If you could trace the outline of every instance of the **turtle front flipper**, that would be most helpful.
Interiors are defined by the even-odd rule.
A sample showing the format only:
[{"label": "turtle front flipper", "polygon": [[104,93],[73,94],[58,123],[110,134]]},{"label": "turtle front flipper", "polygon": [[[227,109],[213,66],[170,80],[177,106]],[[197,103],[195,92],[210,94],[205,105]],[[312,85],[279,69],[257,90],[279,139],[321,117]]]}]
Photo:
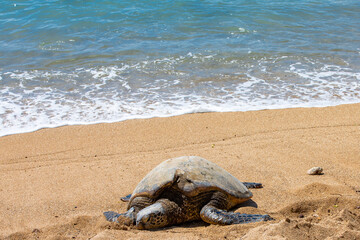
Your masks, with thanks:
[{"label": "turtle front flipper", "polygon": [[128,226],[131,225],[135,225],[136,217],[136,215],[134,207],[132,207],[125,213],[117,213],[112,211],[108,211],[103,213],[107,221],[113,222],[122,223]]},{"label": "turtle front flipper", "polygon": [[105,217],[107,221],[113,222],[117,222],[118,216],[119,218],[122,214],[114,212],[115,211],[106,211],[108,212],[104,212],[103,214]]},{"label": "turtle front flipper", "polygon": [[262,184],[263,183],[249,182],[241,182],[248,188],[261,188],[263,187]]},{"label": "turtle front flipper", "polygon": [[225,225],[238,224],[257,222],[263,221],[274,220],[269,215],[247,214],[243,214],[225,211],[217,208],[208,204],[203,207],[200,213],[200,216],[202,220],[208,223],[213,224]]}]

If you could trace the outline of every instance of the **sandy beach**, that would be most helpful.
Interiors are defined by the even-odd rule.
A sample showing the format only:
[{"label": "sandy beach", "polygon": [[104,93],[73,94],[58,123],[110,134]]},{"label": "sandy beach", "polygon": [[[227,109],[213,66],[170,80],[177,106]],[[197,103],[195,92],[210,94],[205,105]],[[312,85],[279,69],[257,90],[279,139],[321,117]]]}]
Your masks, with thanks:
[{"label": "sandy beach", "polygon": [[[360,239],[360,103],[333,107],[288,109],[225,113],[198,113],[166,118],[155,118],[143,120],[130,120],[117,123],[59,127],[52,129],[43,129],[35,132],[0,137],[0,239],[202,239]],[[120,201],[120,197],[130,194],[139,181],[153,168],[166,159],[186,155],[194,155],[203,157],[221,166],[242,181],[262,182],[265,188],[252,190],[257,208],[247,206],[239,208],[236,212],[270,214],[275,221],[227,226],[208,225],[202,222],[193,222],[154,231],[142,231],[119,226],[105,221],[102,212],[109,210],[126,212],[126,203]],[[309,176],[307,170],[318,165],[324,169],[324,175]]]}]

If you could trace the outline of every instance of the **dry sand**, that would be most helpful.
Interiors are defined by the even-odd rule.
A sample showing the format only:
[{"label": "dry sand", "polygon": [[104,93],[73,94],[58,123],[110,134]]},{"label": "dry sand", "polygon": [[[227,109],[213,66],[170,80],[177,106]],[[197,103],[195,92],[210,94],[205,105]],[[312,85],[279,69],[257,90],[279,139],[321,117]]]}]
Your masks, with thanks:
[{"label": "dry sand", "polygon": [[[31,133],[0,137],[0,238],[11,239],[159,239],[220,239],[360,239],[360,103],[333,107],[258,111],[250,112],[192,114],[174,117],[124,121],[119,123],[82,126],[69,126],[52,129],[45,129]],[[126,205],[119,198],[131,192],[144,175],[163,160],[184,155],[198,155],[216,163],[241,180],[262,182],[265,188],[253,190],[253,200],[258,207],[243,207],[236,210],[240,212],[269,214],[277,220],[269,222],[227,226],[218,226],[195,222],[153,231],[144,231],[124,228],[105,221],[102,212],[107,210],[126,211]],[[315,166],[323,167],[325,175],[307,176],[307,170]]]}]

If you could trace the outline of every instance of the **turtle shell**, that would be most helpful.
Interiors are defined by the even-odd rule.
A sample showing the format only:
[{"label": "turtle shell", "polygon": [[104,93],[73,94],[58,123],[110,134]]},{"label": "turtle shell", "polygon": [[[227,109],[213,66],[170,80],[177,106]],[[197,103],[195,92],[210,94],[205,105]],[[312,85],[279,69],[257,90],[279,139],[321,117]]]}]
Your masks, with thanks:
[{"label": "turtle shell", "polygon": [[157,166],[152,170],[142,179],[133,192],[129,205],[134,198],[140,196],[145,196],[156,199],[161,194],[163,190],[176,184],[179,190],[183,192],[183,194],[189,197],[193,197],[205,191],[221,191],[227,193],[230,197],[229,199],[236,204],[240,203],[252,197],[252,193],[248,190],[244,184],[221,167],[203,158],[195,156],[184,156],[182,157],[168,159]]}]

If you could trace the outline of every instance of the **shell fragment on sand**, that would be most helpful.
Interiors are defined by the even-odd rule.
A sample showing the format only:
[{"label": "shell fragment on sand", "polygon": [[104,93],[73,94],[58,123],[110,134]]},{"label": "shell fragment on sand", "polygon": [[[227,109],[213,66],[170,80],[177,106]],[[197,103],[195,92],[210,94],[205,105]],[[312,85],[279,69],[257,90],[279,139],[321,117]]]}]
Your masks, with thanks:
[{"label": "shell fragment on sand", "polygon": [[307,171],[308,176],[309,175],[322,175],[323,173],[323,168],[319,167],[314,167],[310,169]]}]

